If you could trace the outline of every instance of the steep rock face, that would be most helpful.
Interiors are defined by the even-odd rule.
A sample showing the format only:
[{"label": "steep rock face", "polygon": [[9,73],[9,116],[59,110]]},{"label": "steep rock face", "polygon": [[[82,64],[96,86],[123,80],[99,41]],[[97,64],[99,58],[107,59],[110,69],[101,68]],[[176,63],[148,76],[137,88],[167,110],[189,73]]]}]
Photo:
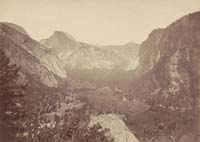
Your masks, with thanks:
[{"label": "steep rock face", "polygon": [[[200,11],[192,14],[185,16],[170,25],[166,28],[161,30],[153,31],[145,42],[142,43],[141,48],[140,54],[146,54],[145,56],[141,56],[140,62],[136,72],[137,78],[134,82],[133,87],[133,94],[140,97],[148,103],[151,104],[152,108],[157,108],[159,107],[165,110],[169,110],[175,114],[180,113],[189,113],[186,115],[182,116],[184,120],[183,126],[186,122],[190,122],[189,126],[185,129],[177,141],[183,142],[188,141],[199,142],[200,126]],[[155,37],[159,37],[157,41]],[[187,118],[189,117],[193,119],[193,120]]]},{"label": "steep rock face", "polygon": [[[137,73],[141,75],[134,84],[135,93],[144,98],[148,101],[155,104],[160,104],[168,107],[172,109],[189,110],[196,111],[197,115],[200,115],[200,105],[199,101],[200,93],[200,25],[200,11],[183,17],[177,21],[173,23],[166,28],[161,30],[153,31],[145,42],[143,42],[141,46],[140,55],[144,55],[146,56],[141,56]],[[196,124],[200,125],[200,121]]]},{"label": "steep rock face", "polygon": [[160,58],[160,49],[159,44],[163,31],[163,29],[157,29],[153,31],[152,32],[148,37],[148,39],[144,41],[141,45],[138,56],[139,56],[138,63],[138,67],[137,65],[136,71],[138,74],[142,74],[147,72],[153,68],[158,62]]},{"label": "steep rock face", "polygon": [[[104,46],[96,46],[89,44],[76,41],[72,36],[66,33],[59,31],[55,31],[54,34],[47,39],[41,40],[41,43],[45,46],[47,50],[57,57],[61,63],[65,68],[72,69],[77,69],[81,70],[88,69],[120,69],[124,70],[128,69],[129,70],[133,69],[134,66],[132,65],[134,62],[139,49],[139,46],[136,44],[129,44],[125,46],[125,48],[118,46],[108,46],[110,47]],[[128,53],[129,56],[125,55]]]},{"label": "steep rock face", "polygon": [[115,114],[102,114],[98,116],[91,116],[91,120],[90,121],[89,126],[92,126],[98,123],[100,124],[103,129],[108,129],[110,130],[107,135],[111,138],[114,138],[114,142],[139,142],[137,138],[132,134],[125,124],[120,116],[119,116]]},{"label": "steep rock face", "polygon": [[[11,63],[15,64],[19,67],[20,67],[22,72],[27,73],[31,75],[35,75],[39,80],[48,86],[52,87],[56,87],[58,85],[58,81],[55,76],[59,76],[66,77],[63,75],[65,71],[64,71],[60,73],[60,67],[56,58],[51,55],[49,55],[46,51],[42,49],[40,44],[29,37],[24,30],[22,30],[21,26],[20,28],[16,25],[8,23],[0,23],[0,40],[1,40],[0,44],[0,48],[4,48],[3,49],[6,54],[6,56],[10,58]],[[45,61],[45,59],[47,60],[49,61]]]}]

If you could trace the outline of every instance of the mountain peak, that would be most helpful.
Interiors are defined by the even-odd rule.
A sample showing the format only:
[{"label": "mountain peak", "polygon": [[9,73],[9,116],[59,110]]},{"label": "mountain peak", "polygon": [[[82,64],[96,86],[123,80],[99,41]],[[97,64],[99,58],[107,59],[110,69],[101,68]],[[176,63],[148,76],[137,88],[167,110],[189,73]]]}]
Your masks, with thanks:
[{"label": "mountain peak", "polygon": [[131,48],[136,47],[137,49],[140,45],[137,43],[133,42],[129,42],[125,44],[122,46],[129,48],[127,47]]},{"label": "mountain peak", "polygon": [[25,29],[20,26],[12,23],[6,22],[0,22],[0,25],[4,25],[9,27],[17,31],[18,32],[19,32],[25,35],[29,36],[28,33],[24,30]]},{"label": "mountain peak", "polygon": [[71,35],[67,33],[62,31],[56,31],[58,30],[54,31],[53,37],[54,36],[58,38],[65,38],[75,41],[75,38]]}]

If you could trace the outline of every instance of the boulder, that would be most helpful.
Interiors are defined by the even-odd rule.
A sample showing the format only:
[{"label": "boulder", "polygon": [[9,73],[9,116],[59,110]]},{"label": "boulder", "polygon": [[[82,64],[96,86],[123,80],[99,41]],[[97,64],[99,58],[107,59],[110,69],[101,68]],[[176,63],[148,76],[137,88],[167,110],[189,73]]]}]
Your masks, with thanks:
[{"label": "boulder", "polygon": [[110,130],[106,135],[109,137],[114,139],[114,142],[139,142],[138,140],[131,132],[128,128],[123,121],[123,117],[122,115],[110,114],[100,114],[102,115],[95,116],[91,116],[90,123],[89,122],[89,127],[91,127],[96,124],[100,124],[103,129],[108,129]]}]

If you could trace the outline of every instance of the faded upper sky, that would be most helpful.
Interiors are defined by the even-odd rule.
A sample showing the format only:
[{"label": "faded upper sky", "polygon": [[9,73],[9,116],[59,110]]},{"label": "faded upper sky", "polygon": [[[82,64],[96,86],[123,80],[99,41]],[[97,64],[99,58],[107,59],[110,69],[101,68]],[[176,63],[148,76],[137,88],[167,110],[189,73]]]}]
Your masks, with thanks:
[{"label": "faded upper sky", "polygon": [[34,39],[38,40],[42,38],[46,38],[52,34],[56,30],[61,30],[71,34],[78,40],[81,41],[96,44],[123,44],[131,41],[140,43],[147,38],[148,34],[155,28],[164,27],[184,15],[192,12],[200,10],[200,0],[0,0],[0,21],[11,22],[23,26],[26,30]]}]

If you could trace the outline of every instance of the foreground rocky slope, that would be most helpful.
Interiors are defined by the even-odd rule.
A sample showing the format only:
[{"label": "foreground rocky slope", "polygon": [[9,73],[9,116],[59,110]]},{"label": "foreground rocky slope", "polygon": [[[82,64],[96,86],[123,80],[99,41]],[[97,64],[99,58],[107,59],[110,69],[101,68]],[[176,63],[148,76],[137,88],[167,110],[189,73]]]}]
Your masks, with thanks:
[{"label": "foreground rocky slope", "polygon": [[104,129],[108,129],[110,130],[107,134],[108,137],[113,138],[114,138],[114,142],[139,142],[136,137],[132,134],[123,121],[123,116],[121,116],[114,114],[102,114],[98,116],[91,116],[91,120],[90,121],[89,126],[92,126],[96,124],[100,124],[100,126]]}]

